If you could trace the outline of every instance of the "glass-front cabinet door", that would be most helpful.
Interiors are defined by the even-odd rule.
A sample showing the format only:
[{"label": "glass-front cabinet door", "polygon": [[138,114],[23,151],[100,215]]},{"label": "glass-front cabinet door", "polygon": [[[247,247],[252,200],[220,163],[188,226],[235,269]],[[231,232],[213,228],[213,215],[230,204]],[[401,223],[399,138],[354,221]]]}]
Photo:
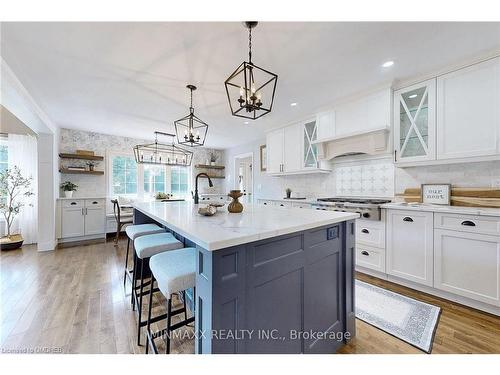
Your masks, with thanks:
[{"label": "glass-front cabinet door", "polygon": [[317,124],[315,120],[312,120],[305,123],[303,127],[303,169],[318,168],[319,164],[318,159],[318,145],[311,143],[317,139]]},{"label": "glass-front cabinet door", "polygon": [[396,163],[423,161],[434,160],[436,155],[435,148],[436,141],[435,136],[435,114],[436,92],[436,81],[433,79],[428,81],[399,90],[394,92],[394,107],[395,111],[394,122],[395,126],[394,133],[394,157]]}]

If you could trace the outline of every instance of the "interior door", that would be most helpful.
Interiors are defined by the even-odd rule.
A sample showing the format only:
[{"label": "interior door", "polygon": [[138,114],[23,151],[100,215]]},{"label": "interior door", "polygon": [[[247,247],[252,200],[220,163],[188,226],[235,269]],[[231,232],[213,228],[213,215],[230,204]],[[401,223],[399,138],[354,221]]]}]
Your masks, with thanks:
[{"label": "interior door", "polygon": [[394,108],[395,112],[394,119],[395,123],[394,134],[395,159],[396,163],[401,162],[409,162],[435,160],[436,156],[435,147],[436,140],[435,133],[436,79],[434,79],[394,92]]}]

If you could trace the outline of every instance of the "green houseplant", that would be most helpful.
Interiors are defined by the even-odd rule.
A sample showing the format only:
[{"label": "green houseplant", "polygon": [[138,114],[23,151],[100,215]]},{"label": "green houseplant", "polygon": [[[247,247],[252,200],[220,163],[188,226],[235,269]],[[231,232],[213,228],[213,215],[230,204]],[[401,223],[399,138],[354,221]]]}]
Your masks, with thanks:
[{"label": "green houseplant", "polygon": [[32,177],[25,178],[21,173],[19,167],[16,166],[12,169],[7,169],[0,173],[0,211],[4,216],[6,224],[6,236],[3,236],[0,241],[2,250],[10,250],[19,248],[23,244],[23,239],[20,233],[12,234],[11,231],[11,227],[16,216],[20,213],[22,208],[26,203],[24,198],[34,195],[31,189]]},{"label": "green houseplant", "polygon": [[60,184],[60,188],[65,192],[65,197],[67,198],[71,198],[73,194],[73,192],[77,190],[78,186],[75,184],[69,181],[66,181]]}]

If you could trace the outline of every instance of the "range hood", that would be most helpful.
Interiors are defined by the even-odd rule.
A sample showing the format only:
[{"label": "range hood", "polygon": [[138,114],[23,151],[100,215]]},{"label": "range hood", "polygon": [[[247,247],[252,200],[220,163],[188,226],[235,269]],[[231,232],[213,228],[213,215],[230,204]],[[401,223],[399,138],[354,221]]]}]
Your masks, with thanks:
[{"label": "range hood", "polygon": [[361,154],[376,155],[381,155],[390,153],[388,148],[389,144],[388,140],[389,132],[389,128],[382,128],[364,132],[348,134],[332,138],[326,142],[321,142],[322,150],[320,157],[323,160],[329,160],[334,158]]}]

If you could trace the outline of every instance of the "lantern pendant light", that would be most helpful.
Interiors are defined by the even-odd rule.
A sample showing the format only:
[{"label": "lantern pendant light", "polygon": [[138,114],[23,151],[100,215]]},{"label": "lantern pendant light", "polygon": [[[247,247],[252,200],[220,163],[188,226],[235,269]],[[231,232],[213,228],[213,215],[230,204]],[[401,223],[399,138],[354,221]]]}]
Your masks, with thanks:
[{"label": "lantern pendant light", "polygon": [[248,62],[244,61],[238,67],[225,81],[225,86],[230,108],[233,115],[254,120],[272,111],[277,80],[278,76],[271,72],[256,65],[252,61],[252,29],[256,27],[258,22],[252,21],[248,21],[243,24],[248,29],[249,35],[249,58]]},{"label": "lantern pendant light", "polygon": [[206,135],[208,130],[208,125],[200,119],[194,114],[193,101],[193,91],[197,89],[196,86],[190,84],[186,86],[190,91],[190,113],[186,116],[174,122],[178,143],[184,145],[192,147],[203,146],[205,142]]},{"label": "lantern pendant light", "polygon": [[[184,149],[174,144],[175,135],[172,134],[155,131],[155,142],[152,143],[136,145],[133,149],[136,163],[141,164],[145,164],[175,166],[190,166],[192,161],[193,152]],[[161,135],[171,137],[172,141],[171,144],[162,143],[158,142],[158,135]]]}]

